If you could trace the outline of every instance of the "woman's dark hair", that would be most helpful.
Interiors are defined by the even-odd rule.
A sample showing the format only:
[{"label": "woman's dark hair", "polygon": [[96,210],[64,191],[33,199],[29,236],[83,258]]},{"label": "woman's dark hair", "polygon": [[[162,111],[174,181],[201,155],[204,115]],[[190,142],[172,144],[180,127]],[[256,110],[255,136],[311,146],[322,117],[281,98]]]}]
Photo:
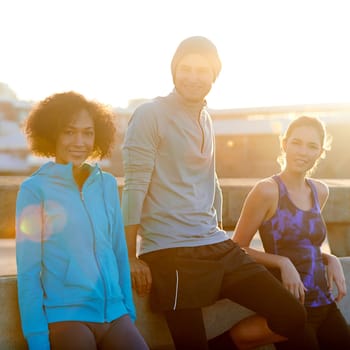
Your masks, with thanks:
[{"label": "woman's dark hair", "polygon": [[95,141],[93,151],[89,158],[94,159],[102,159],[110,156],[113,150],[116,140],[115,115],[112,110],[105,105],[95,101],[86,99],[83,95],[70,90],[69,92],[57,93],[48,97],[36,104],[30,112],[24,124],[24,131],[30,148],[33,153],[39,156],[48,157],[54,157],[56,154],[56,144],[58,136],[65,127],[74,119],[79,111],[86,110],[93,120],[95,129]]},{"label": "woman's dark hair", "polygon": [[[332,138],[327,132],[325,125],[321,120],[316,117],[306,116],[300,116],[292,121],[288,126],[284,134],[280,137],[281,153],[277,159],[278,162],[282,170],[284,169],[286,164],[285,153],[283,150],[283,143],[290,137],[292,133],[296,128],[305,126],[314,128],[318,133],[320,138],[320,142],[322,149],[322,153],[320,158],[324,159],[326,155],[326,151],[329,151],[331,147]],[[314,171],[318,164],[317,160],[314,167],[307,172],[307,175],[310,176]]]}]

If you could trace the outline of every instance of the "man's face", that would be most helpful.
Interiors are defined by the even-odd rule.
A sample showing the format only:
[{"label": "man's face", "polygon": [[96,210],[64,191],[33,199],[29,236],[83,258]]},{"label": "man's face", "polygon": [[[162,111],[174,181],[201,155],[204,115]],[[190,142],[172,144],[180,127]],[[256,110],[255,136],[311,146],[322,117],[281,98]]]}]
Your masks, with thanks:
[{"label": "man's face", "polygon": [[211,66],[208,60],[204,56],[197,54],[188,54],[181,59],[176,67],[174,80],[175,88],[180,95],[189,102],[194,103],[202,102],[210,91],[214,80],[214,74]]}]

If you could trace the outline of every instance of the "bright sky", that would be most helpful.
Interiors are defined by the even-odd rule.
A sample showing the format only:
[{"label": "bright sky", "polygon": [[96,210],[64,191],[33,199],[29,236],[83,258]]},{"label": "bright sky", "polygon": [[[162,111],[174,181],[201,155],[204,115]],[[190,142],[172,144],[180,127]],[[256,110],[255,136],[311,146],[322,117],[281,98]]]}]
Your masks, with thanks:
[{"label": "bright sky", "polygon": [[74,90],[117,107],[126,107],[130,98],[150,98],[170,92],[173,86],[170,71],[170,61],[175,50],[180,41],[191,35],[205,35],[216,44],[222,59],[223,69],[208,98],[209,108],[237,108],[299,104],[350,102],[350,26],[348,0],[30,0],[1,0],[0,5],[0,81],[9,85],[21,100],[39,100],[55,92]]}]

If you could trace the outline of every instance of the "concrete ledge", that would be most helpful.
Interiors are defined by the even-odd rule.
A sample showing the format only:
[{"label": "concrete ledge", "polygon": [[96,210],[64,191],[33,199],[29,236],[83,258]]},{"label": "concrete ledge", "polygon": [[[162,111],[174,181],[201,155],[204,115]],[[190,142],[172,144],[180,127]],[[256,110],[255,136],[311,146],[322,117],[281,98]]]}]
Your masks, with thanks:
[{"label": "concrete ledge", "polygon": [[[350,180],[324,180],[330,186],[330,198],[324,210],[324,215],[328,230],[329,244],[333,253],[339,256],[348,256],[341,259],[347,280],[348,295],[339,304],[350,326],[350,212],[347,207],[350,200]],[[0,315],[0,350],[8,350],[27,349],[21,330],[18,309],[16,276],[1,276],[0,281],[0,297],[3,302]],[[138,317],[136,324],[152,349],[157,350],[173,349],[171,338],[164,319],[161,314],[155,314],[150,311],[148,298],[141,298],[134,294]],[[205,322],[208,338],[212,338],[230,328],[232,324],[249,315],[252,312],[227,300],[220,300],[216,304],[203,309]],[[247,194],[257,180],[253,179],[220,179],[224,196],[223,219],[225,228],[229,229],[235,226],[244,200]],[[0,176],[0,237],[14,237],[15,209],[16,195],[20,184],[26,177]],[[120,193],[123,186],[123,179],[118,179]],[[275,347],[271,346],[260,349],[272,349]]]},{"label": "concrete ledge", "polygon": [[[332,253],[338,256],[350,256],[350,210],[348,210],[348,203],[350,203],[350,179],[322,179],[328,184],[330,191],[330,196],[323,212],[324,218],[327,225],[329,243]],[[239,216],[245,197],[258,179],[244,178],[224,178],[220,180],[223,193],[223,222],[225,229],[232,230],[235,226]],[[13,238],[15,235],[15,204],[17,192],[20,184],[26,177],[16,176],[0,176],[0,218],[0,238]],[[118,178],[119,191],[121,194],[124,183],[124,178]]]},{"label": "concrete ledge", "polygon": [[[4,276],[0,278],[0,299],[3,301],[0,316],[0,350],[22,350],[27,349],[21,330],[17,299],[17,287],[16,276]],[[134,298],[137,310],[137,314],[138,318],[136,324],[152,350],[157,350],[174,349],[170,334],[167,327],[164,317],[160,314],[152,313],[149,307],[149,301],[147,297],[139,297],[134,293]],[[203,312],[207,334],[209,339],[229,329],[235,323],[251,314],[251,311],[226,299],[217,302],[213,305],[203,309]],[[350,325],[350,257],[344,257],[340,259],[346,276],[348,294],[339,304],[340,307],[349,325]],[[262,347],[259,350],[274,350],[274,345]]]},{"label": "concrete ledge", "polygon": [[17,298],[17,281],[16,276],[0,276],[0,299],[2,302],[0,317],[0,349],[5,350],[17,350],[27,349],[26,343],[23,337],[21,329]]}]

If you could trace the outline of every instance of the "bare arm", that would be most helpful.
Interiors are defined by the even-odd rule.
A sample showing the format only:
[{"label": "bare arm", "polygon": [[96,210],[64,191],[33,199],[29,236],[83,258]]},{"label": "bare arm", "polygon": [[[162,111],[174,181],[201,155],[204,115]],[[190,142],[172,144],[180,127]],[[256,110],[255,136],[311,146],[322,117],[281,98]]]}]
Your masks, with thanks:
[{"label": "bare arm", "polygon": [[[324,261],[327,266],[327,278],[330,290],[332,291],[335,282],[337,290],[337,294],[335,299],[338,303],[347,293],[345,277],[342,266],[339,260],[335,255],[322,252],[322,256]],[[326,204],[327,200],[329,196],[329,189],[327,185],[321,181],[317,180],[314,180],[316,185],[321,211]]]},{"label": "bare arm", "polygon": [[130,120],[126,134],[122,151],[125,177],[125,182],[122,199],[122,208],[125,227],[126,240],[128,248],[132,285],[139,295],[143,296],[150,292],[152,282],[152,278],[150,270],[147,264],[137,257],[137,235],[140,225],[144,202],[151,179],[155,161],[155,155],[157,150],[158,138],[156,121],[152,110],[149,105],[143,105],[136,110]]},{"label": "bare arm", "polygon": [[260,226],[264,221],[272,216],[275,210],[277,198],[275,194],[274,183],[269,179],[264,180],[264,181],[257,183],[249,193],[245,201],[235,229],[234,235],[232,239],[248,252],[256,261],[268,267],[275,267],[280,268],[283,258],[275,255],[266,253],[249,247],[252,239]]},{"label": "bare arm", "polygon": [[273,215],[275,209],[274,207],[275,203],[274,185],[269,178],[257,183],[248,194],[244,202],[242,210],[236,226],[233,238],[241,247],[248,249],[251,241],[263,221],[264,221]]},{"label": "bare arm", "polygon": [[129,259],[136,258],[137,251],[136,247],[137,243],[137,234],[139,227],[139,225],[137,224],[135,225],[131,225],[125,226],[125,228],[126,240],[128,249]]},{"label": "bare arm", "polygon": [[319,203],[321,210],[322,211],[324,207],[325,206],[329,196],[329,189],[327,185],[323,182],[322,181],[313,179],[314,180],[312,180],[315,185],[317,192]]},{"label": "bare arm", "polygon": [[137,234],[140,225],[129,225],[125,227],[125,231],[129,257],[130,269],[132,282],[132,286],[140,296],[144,296],[150,292],[152,281],[152,277],[151,272],[147,264],[136,256]]},{"label": "bare arm", "polygon": [[278,268],[281,272],[281,276],[283,284],[286,288],[302,302],[304,302],[305,294],[305,288],[296,269],[290,259],[286,257],[278,255],[266,253],[249,247],[253,237],[263,222],[271,217],[275,212],[277,208],[278,196],[278,188],[273,179],[266,179],[256,184],[247,197],[244,203],[242,211],[235,230],[233,240],[246,250],[253,259],[267,267],[274,268]]},{"label": "bare arm", "polygon": [[340,262],[339,258],[332,254],[322,253],[322,256],[327,266],[327,278],[329,286],[329,290],[332,291],[334,283],[335,283],[337,290],[337,294],[335,299],[338,303],[347,293],[346,282],[345,277],[342,266]]},{"label": "bare arm", "polygon": [[[332,292],[334,284],[335,283],[337,290],[336,301],[339,302],[347,293],[346,283],[344,274],[342,266],[339,260],[335,255],[322,252],[322,256],[324,261],[327,266],[327,279],[329,284],[329,288]],[[329,196],[329,189],[327,185],[322,181],[312,179],[315,185],[317,190],[318,198],[321,210],[323,209],[326,204],[327,200]]]}]

